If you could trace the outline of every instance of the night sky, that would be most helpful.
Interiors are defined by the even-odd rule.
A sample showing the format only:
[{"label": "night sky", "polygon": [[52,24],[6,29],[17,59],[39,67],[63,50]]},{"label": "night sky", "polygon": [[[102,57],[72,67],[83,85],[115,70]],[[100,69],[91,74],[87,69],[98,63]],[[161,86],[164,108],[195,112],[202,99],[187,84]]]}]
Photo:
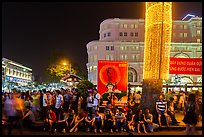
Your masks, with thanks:
[{"label": "night sky", "polygon": [[[77,64],[86,72],[86,64],[88,60],[88,56],[85,45],[91,41],[99,39],[99,31],[100,23],[106,19],[111,18],[121,18],[136,19],[145,17],[145,2],[83,2],[74,3],[68,2],[29,2],[4,2],[2,5],[2,56],[24,65],[33,69],[33,75],[44,78],[44,71],[50,57],[54,51],[66,53],[67,59]],[[193,14],[202,17],[202,2],[177,2],[173,4],[173,19],[182,19],[187,14]]]}]

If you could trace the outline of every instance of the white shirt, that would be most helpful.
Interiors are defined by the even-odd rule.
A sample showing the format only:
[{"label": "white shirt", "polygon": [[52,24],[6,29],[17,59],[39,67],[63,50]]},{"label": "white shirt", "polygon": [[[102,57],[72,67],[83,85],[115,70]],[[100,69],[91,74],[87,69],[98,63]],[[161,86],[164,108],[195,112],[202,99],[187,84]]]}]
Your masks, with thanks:
[{"label": "white shirt", "polygon": [[93,95],[94,100],[93,101],[93,105],[91,106],[95,106],[99,105],[100,96],[98,92],[96,95]]},{"label": "white shirt", "polygon": [[43,94],[43,107],[47,106],[46,99],[47,101],[47,95],[45,94]]},{"label": "white shirt", "polygon": [[135,94],[134,99],[135,97],[135,103],[140,103],[141,99],[141,95],[139,94]]},{"label": "white shirt", "polygon": [[63,102],[63,97],[60,93],[56,98],[55,108],[59,109],[61,105]]},{"label": "white shirt", "polygon": [[94,97],[90,96],[88,97],[87,98],[87,107],[92,107],[92,104],[93,98]]}]

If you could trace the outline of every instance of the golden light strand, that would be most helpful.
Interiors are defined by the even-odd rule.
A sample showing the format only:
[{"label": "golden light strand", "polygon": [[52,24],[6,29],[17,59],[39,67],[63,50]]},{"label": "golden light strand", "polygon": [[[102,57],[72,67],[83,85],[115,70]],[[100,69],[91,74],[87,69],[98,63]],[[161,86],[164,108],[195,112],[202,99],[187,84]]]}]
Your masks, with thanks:
[{"label": "golden light strand", "polygon": [[172,2],[146,2],[146,8],[145,29],[145,35],[144,60],[143,75],[143,79],[161,79],[168,80],[169,68],[170,53],[172,26]]}]

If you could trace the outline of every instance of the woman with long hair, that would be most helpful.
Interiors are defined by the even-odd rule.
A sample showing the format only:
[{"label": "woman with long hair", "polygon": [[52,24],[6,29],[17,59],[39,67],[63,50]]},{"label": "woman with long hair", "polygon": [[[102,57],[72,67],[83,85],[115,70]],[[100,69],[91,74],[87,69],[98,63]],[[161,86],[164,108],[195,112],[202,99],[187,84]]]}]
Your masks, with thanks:
[{"label": "woman with long hair", "polygon": [[183,121],[186,125],[186,131],[187,135],[191,135],[194,134],[195,130],[195,126],[196,126],[198,120],[197,115],[198,110],[198,106],[196,102],[196,98],[195,94],[191,94],[193,93],[189,94],[187,103],[186,104],[184,108],[184,117]]}]

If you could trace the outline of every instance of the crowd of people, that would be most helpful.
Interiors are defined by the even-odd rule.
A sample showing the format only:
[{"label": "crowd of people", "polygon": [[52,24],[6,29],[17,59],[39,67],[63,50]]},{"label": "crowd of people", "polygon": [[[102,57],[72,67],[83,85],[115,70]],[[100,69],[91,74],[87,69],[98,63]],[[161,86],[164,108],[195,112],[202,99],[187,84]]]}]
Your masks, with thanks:
[{"label": "crowd of people", "polygon": [[[93,92],[89,92],[87,97],[81,96],[76,88],[70,89],[63,89],[55,90],[52,92],[45,89],[37,91],[33,91],[21,92],[14,89],[9,93],[2,94],[2,101],[3,115],[2,120],[3,124],[7,126],[8,130],[8,134],[12,134],[12,129],[17,125],[20,129],[20,133],[23,133],[23,128],[42,129],[45,131],[54,132],[75,132],[79,131],[92,132],[111,132],[109,133],[118,132],[128,132],[131,134],[135,132],[139,133],[144,132],[145,134],[154,132],[154,130],[162,126],[162,116],[164,116],[166,120],[166,125],[170,127],[170,123],[176,125],[179,123],[176,119],[175,114],[178,111],[184,111],[184,122],[188,125],[186,131],[190,134],[190,125],[195,125],[200,117],[202,117],[202,96],[199,94],[195,94],[195,101],[191,94],[186,94],[182,90],[178,96],[170,90],[165,95],[162,91],[155,103],[158,121],[156,124],[154,121],[155,117],[150,112],[150,108],[141,109],[141,92],[139,91],[132,94],[125,104],[121,107],[116,106],[110,101],[107,102],[103,110],[100,106],[100,95],[95,88]],[[189,121],[189,116],[191,120],[193,116],[196,120]],[[195,127],[193,126],[191,131],[192,133]],[[191,113],[195,111],[195,114]]]}]

